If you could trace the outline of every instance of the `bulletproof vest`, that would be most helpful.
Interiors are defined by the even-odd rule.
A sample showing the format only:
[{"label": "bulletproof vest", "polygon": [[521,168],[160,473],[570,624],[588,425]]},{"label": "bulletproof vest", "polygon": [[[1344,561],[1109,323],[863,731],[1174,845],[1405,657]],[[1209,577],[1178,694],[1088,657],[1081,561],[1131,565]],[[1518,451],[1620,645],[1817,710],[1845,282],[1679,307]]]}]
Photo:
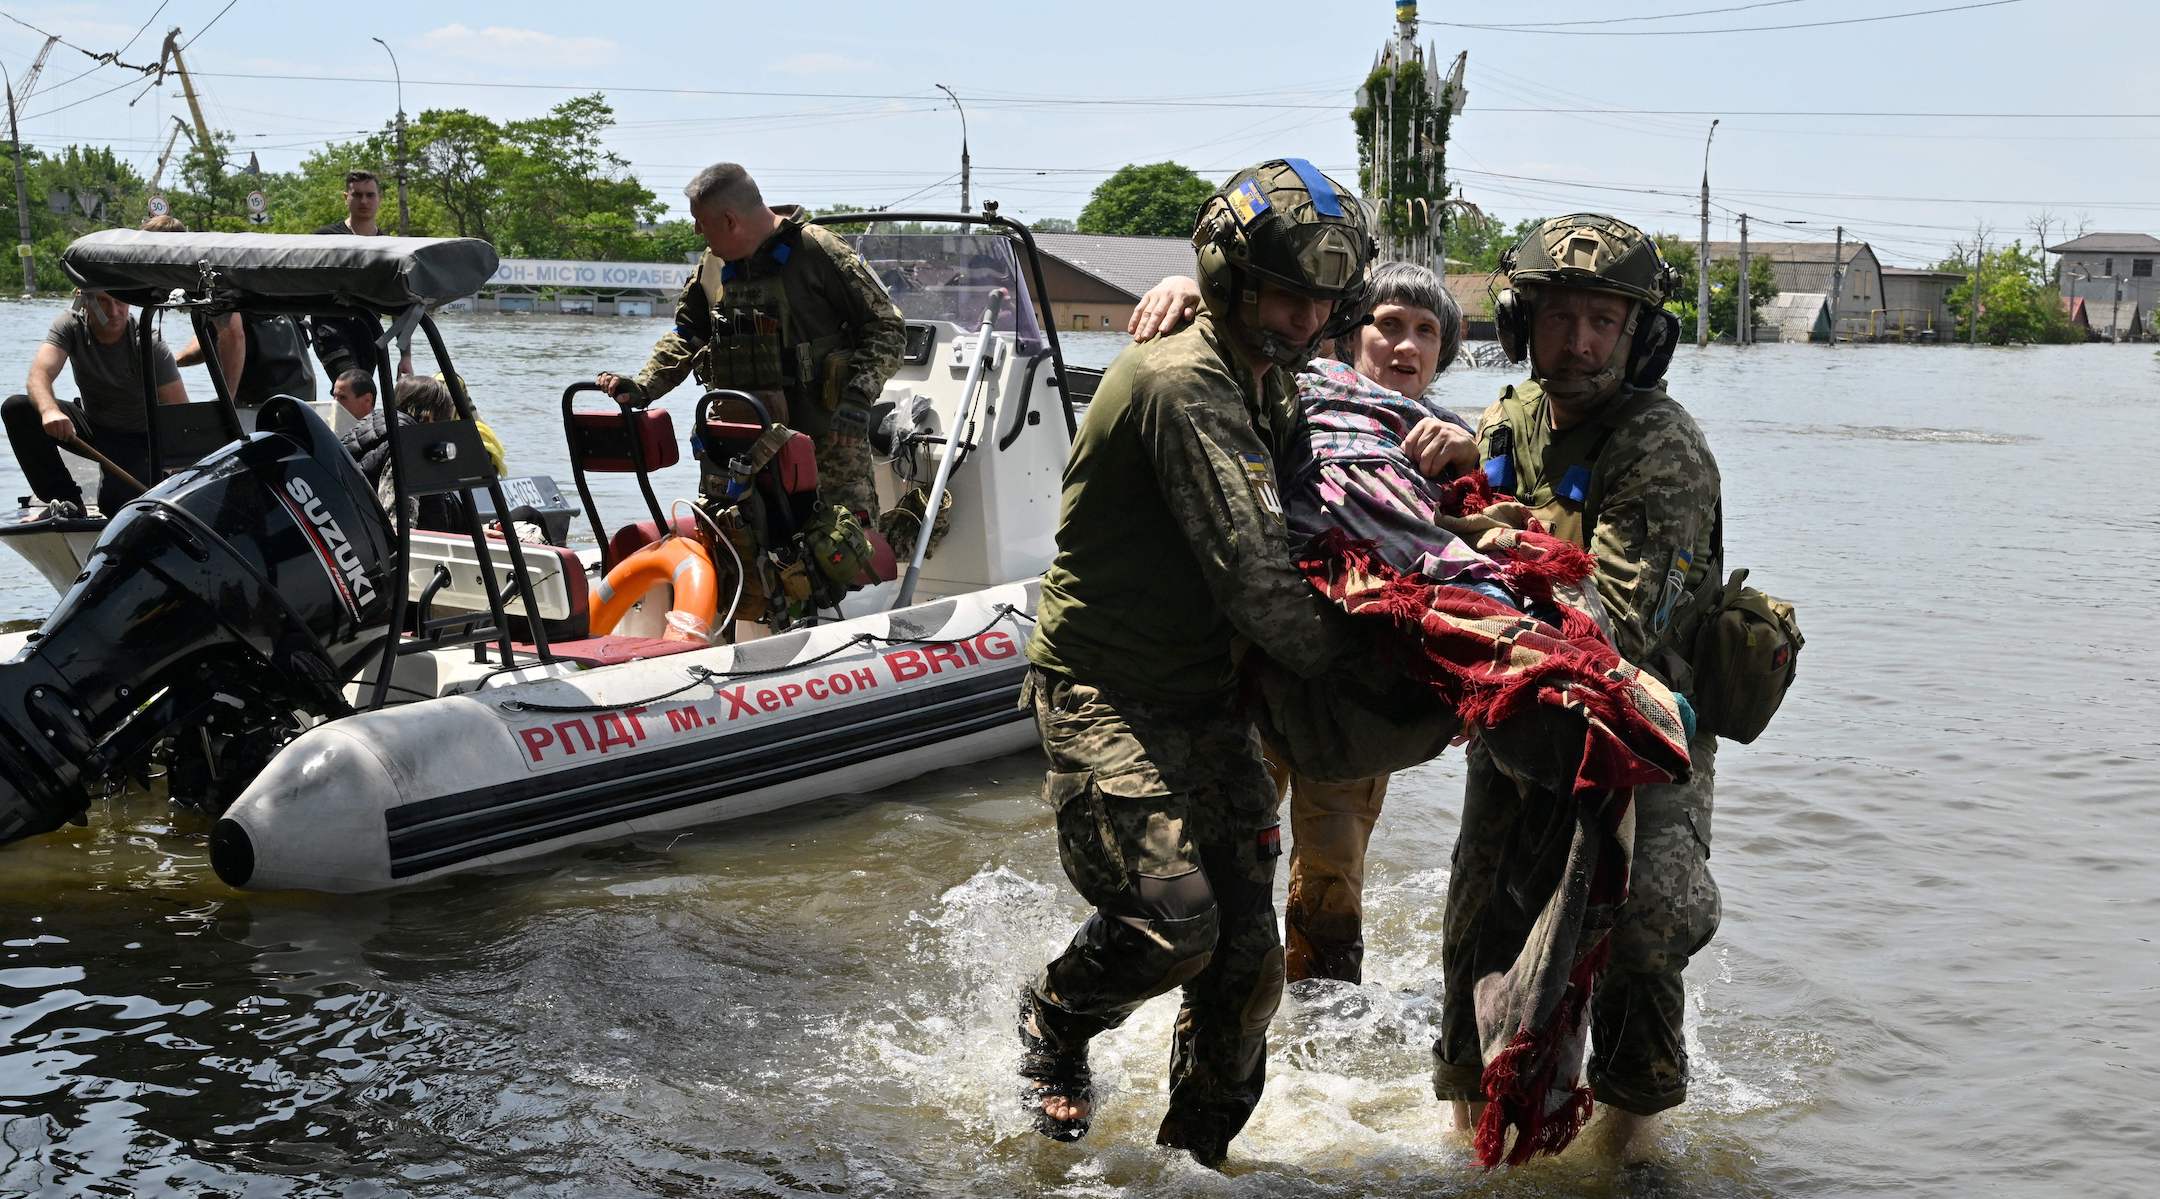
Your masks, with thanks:
[{"label": "bulletproof vest", "polygon": [[258,407],[274,395],[289,395],[308,403],[316,399],[315,375],[308,361],[308,342],[295,320],[287,316],[241,315],[245,341],[245,363],[235,391],[235,402],[242,407]]},{"label": "bulletproof vest", "polygon": [[1590,531],[1585,517],[1594,522],[1598,496],[1593,494],[1595,459],[1618,422],[1662,394],[1655,389],[1626,392],[1616,397],[1589,419],[1562,430],[1554,430],[1545,409],[1545,397],[1536,383],[1527,382],[1507,388],[1487,415],[1480,434],[1483,468],[1489,484],[1523,502],[1556,536],[1588,547]]},{"label": "bulletproof vest", "polygon": [[829,359],[846,344],[841,330],[817,327],[790,298],[789,278],[804,279],[812,264],[794,259],[821,253],[799,230],[783,232],[774,243],[745,262],[725,264],[719,271],[700,272],[712,333],[699,377],[704,386],[754,392],[782,392],[799,423],[810,407],[829,409],[835,405],[824,393],[824,385],[843,372]]}]

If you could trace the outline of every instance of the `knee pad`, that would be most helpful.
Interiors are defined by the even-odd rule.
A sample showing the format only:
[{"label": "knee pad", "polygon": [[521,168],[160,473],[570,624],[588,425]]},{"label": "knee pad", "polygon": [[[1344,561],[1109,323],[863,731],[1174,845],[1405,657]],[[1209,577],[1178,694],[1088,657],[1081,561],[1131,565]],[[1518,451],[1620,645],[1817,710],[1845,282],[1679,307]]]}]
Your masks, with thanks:
[{"label": "knee pad", "polygon": [[1203,871],[1193,870],[1170,878],[1134,875],[1133,910],[1118,920],[1163,958],[1170,986],[1181,985],[1204,969],[1213,955],[1221,922],[1212,889]]}]

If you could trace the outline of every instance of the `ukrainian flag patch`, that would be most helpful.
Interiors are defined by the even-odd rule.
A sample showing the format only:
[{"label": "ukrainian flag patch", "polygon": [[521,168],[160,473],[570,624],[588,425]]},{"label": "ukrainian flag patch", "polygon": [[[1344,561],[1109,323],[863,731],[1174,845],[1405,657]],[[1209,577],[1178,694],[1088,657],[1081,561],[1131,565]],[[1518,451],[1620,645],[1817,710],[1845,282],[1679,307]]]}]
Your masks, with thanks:
[{"label": "ukrainian flag patch", "polygon": [[1261,214],[1269,210],[1271,205],[1255,180],[1247,179],[1231,191],[1226,199],[1237,214],[1240,226],[1249,225]]}]

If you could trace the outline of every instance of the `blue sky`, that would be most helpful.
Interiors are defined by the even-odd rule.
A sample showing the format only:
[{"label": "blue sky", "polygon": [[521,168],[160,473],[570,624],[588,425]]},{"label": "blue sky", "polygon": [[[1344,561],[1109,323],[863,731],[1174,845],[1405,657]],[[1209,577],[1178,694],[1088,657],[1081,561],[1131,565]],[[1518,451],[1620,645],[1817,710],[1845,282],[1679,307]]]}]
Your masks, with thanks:
[{"label": "blue sky", "polygon": [[[212,119],[273,168],[388,119],[396,106],[381,35],[398,53],[408,111],[462,105],[501,119],[536,114],[577,86],[607,90],[622,122],[610,141],[647,185],[672,202],[697,166],[723,157],[749,164],[771,197],[814,203],[956,205],[960,119],[933,84],[951,85],[965,105],[976,193],[1025,218],[1075,215],[1100,177],[1124,163],[1175,159],[1214,177],[1268,155],[1302,155],[1354,179],[1355,148],[1344,109],[1393,20],[1392,0],[1216,3],[764,3],[282,4],[236,0],[150,0],[26,5],[0,0],[0,11],[91,50],[116,49],[148,21],[124,60],[149,61],[168,26],[202,37],[187,53]],[[1986,221],[1992,242],[2022,235],[2045,209],[2063,227],[2160,232],[2160,97],[2148,65],[2160,43],[2160,3],[2032,0],[1894,21],[1690,37],[1665,31],[1830,21],[1951,5],[1960,0],[1582,0],[1504,6],[1510,22],[1613,21],[1540,33],[1450,27],[1444,21],[1494,22],[1496,6],[1425,0],[1423,36],[1445,57],[1469,50],[1469,108],[1457,121],[1449,162],[1464,195],[1505,220],[1589,207],[1692,235],[1707,116],[1616,114],[1616,108],[1725,113],[1712,154],[1713,237],[1732,237],[1733,211],[1749,210],[1758,237],[1826,238],[1841,220],[1895,264],[1931,261]],[[38,146],[109,142],[148,169],[181,102],[176,88],[119,87],[129,75],[60,46],[25,111],[24,139]],[[2069,119],[1736,115],[1744,111],[2135,114]],[[0,63],[20,75],[43,39],[19,24],[0,22]],[[1655,22],[1616,19],[1706,9],[1733,10]]]}]

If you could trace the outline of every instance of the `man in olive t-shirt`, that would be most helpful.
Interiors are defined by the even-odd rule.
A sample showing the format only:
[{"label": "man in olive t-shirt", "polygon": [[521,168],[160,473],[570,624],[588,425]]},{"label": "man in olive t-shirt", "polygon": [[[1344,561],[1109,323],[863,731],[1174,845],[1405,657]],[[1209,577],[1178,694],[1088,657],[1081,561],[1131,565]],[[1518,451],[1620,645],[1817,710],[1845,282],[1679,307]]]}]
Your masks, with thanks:
[{"label": "man in olive t-shirt", "polygon": [[[82,490],[58,455],[59,445],[79,437],[145,483],[149,472],[147,422],[140,351],[128,305],[100,292],[85,292],[70,310],[57,316],[36,353],[26,383],[27,394],[12,395],[0,408],[8,439],[36,498],[49,502],[52,516],[82,515]],[[172,354],[160,340],[153,343],[151,363],[158,403],[185,403],[187,398]],[[139,492],[106,473],[99,486],[98,507],[109,515]],[[53,390],[62,367],[70,368],[80,403],[61,401]]]}]

